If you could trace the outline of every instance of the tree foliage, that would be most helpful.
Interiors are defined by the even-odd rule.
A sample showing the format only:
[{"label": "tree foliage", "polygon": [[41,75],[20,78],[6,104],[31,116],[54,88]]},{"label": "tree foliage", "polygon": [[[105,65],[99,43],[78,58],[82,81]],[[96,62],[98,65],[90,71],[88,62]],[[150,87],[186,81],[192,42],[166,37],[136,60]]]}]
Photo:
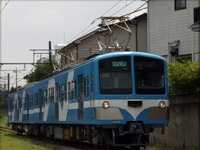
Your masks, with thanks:
[{"label": "tree foliage", "polygon": [[16,92],[17,90],[17,88],[15,88],[12,86],[10,90],[10,93]]},{"label": "tree foliage", "polygon": [[[29,83],[32,82],[38,81],[42,79],[40,78],[42,78],[50,74],[49,61],[48,59],[44,59],[44,58],[40,60],[36,63],[39,63],[35,66],[35,70],[31,73],[29,74],[27,79]],[[54,65],[58,66],[58,64],[55,60],[53,56],[52,63],[52,65],[56,66]]]},{"label": "tree foliage", "polygon": [[184,94],[198,92],[200,91],[200,62],[196,62],[186,61],[182,63],[178,62],[179,63],[169,63],[168,66],[168,73],[170,90],[171,94]]}]

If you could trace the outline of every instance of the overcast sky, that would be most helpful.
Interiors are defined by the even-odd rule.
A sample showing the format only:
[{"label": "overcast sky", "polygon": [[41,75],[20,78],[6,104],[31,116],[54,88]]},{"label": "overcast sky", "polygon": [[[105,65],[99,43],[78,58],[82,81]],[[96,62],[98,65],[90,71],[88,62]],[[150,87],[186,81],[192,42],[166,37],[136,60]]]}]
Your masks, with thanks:
[{"label": "overcast sky", "polygon": [[[110,16],[116,14],[113,16],[120,16],[132,12],[145,2],[138,0],[123,0],[119,1],[115,0],[109,1],[104,0],[100,1],[93,0],[87,1],[72,1],[64,0],[56,1],[51,0],[47,1],[24,1],[10,0],[6,6],[7,0],[3,0],[1,6],[1,10],[4,9],[1,13],[1,63],[12,62],[33,62],[33,57],[32,53],[29,49],[48,49],[48,41],[52,41],[52,48],[54,48],[56,44],[60,44],[67,43],[74,37],[80,33],[79,37],[99,24],[101,20],[98,20],[91,25],[92,22],[97,18],[103,16]],[[1,69],[3,70],[16,68],[20,70],[24,69],[24,66],[9,66],[3,65]],[[28,71],[23,71],[19,72],[19,79],[30,71],[33,66],[26,66],[25,69]],[[15,86],[15,74],[12,72],[10,72],[12,78],[11,85]],[[1,71],[1,75],[5,76],[8,72],[4,71]],[[90,27],[84,33],[80,32],[88,27]],[[20,85],[25,83],[22,81],[17,84]],[[118,10],[123,9],[120,11]]]}]

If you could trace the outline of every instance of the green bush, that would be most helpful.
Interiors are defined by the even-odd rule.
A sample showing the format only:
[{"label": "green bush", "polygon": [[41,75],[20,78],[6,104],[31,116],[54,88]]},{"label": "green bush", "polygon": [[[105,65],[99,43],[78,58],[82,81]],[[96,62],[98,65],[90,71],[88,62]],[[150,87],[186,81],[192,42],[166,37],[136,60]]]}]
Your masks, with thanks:
[{"label": "green bush", "polygon": [[169,79],[170,93],[173,94],[183,94],[199,92],[200,90],[200,62],[196,62],[187,61],[180,63],[181,62],[173,63],[169,63],[168,66],[168,75]]}]

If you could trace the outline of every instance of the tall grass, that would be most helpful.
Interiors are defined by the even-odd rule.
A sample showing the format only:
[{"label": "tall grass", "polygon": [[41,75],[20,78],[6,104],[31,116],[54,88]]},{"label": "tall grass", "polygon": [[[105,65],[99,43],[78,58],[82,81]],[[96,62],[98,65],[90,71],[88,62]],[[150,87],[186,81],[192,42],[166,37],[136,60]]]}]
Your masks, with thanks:
[{"label": "tall grass", "polygon": [[[41,141],[37,141],[27,138],[26,136],[22,136],[11,132],[7,132],[2,130],[0,130],[0,149],[3,150],[54,150],[53,145],[48,144],[40,142]],[[10,126],[7,121],[8,120],[6,115],[0,115],[0,126],[5,127],[10,127]]]}]

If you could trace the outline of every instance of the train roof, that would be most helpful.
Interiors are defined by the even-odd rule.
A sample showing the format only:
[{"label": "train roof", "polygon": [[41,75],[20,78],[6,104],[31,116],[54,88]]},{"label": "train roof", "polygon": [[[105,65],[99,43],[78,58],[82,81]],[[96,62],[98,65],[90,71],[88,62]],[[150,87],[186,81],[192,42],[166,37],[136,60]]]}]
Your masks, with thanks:
[{"label": "train roof", "polygon": [[116,56],[128,55],[137,56],[150,57],[152,58],[165,60],[163,57],[158,55],[144,52],[140,52],[126,51],[123,51],[119,52],[114,52],[106,53],[102,55],[98,55],[93,58],[94,60],[97,59],[107,58],[115,56],[118,57]]},{"label": "train roof", "polygon": [[53,73],[41,79],[42,80],[49,78],[53,76],[61,73],[67,70],[68,70],[80,67],[81,66],[93,61],[98,61],[100,59],[109,58],[109,57],[126,55],[139,56],[150,57],[152,58],[165,60],[164,58],[158,55],[149,53],[142,52],[126,51],[121,51],[117,52],[112,52],[100,54],[95,54],[88,57],[83,60],[85,61],[77,61],[77,63],[72,64],[72,65],[65,68],[59,71]]}]

